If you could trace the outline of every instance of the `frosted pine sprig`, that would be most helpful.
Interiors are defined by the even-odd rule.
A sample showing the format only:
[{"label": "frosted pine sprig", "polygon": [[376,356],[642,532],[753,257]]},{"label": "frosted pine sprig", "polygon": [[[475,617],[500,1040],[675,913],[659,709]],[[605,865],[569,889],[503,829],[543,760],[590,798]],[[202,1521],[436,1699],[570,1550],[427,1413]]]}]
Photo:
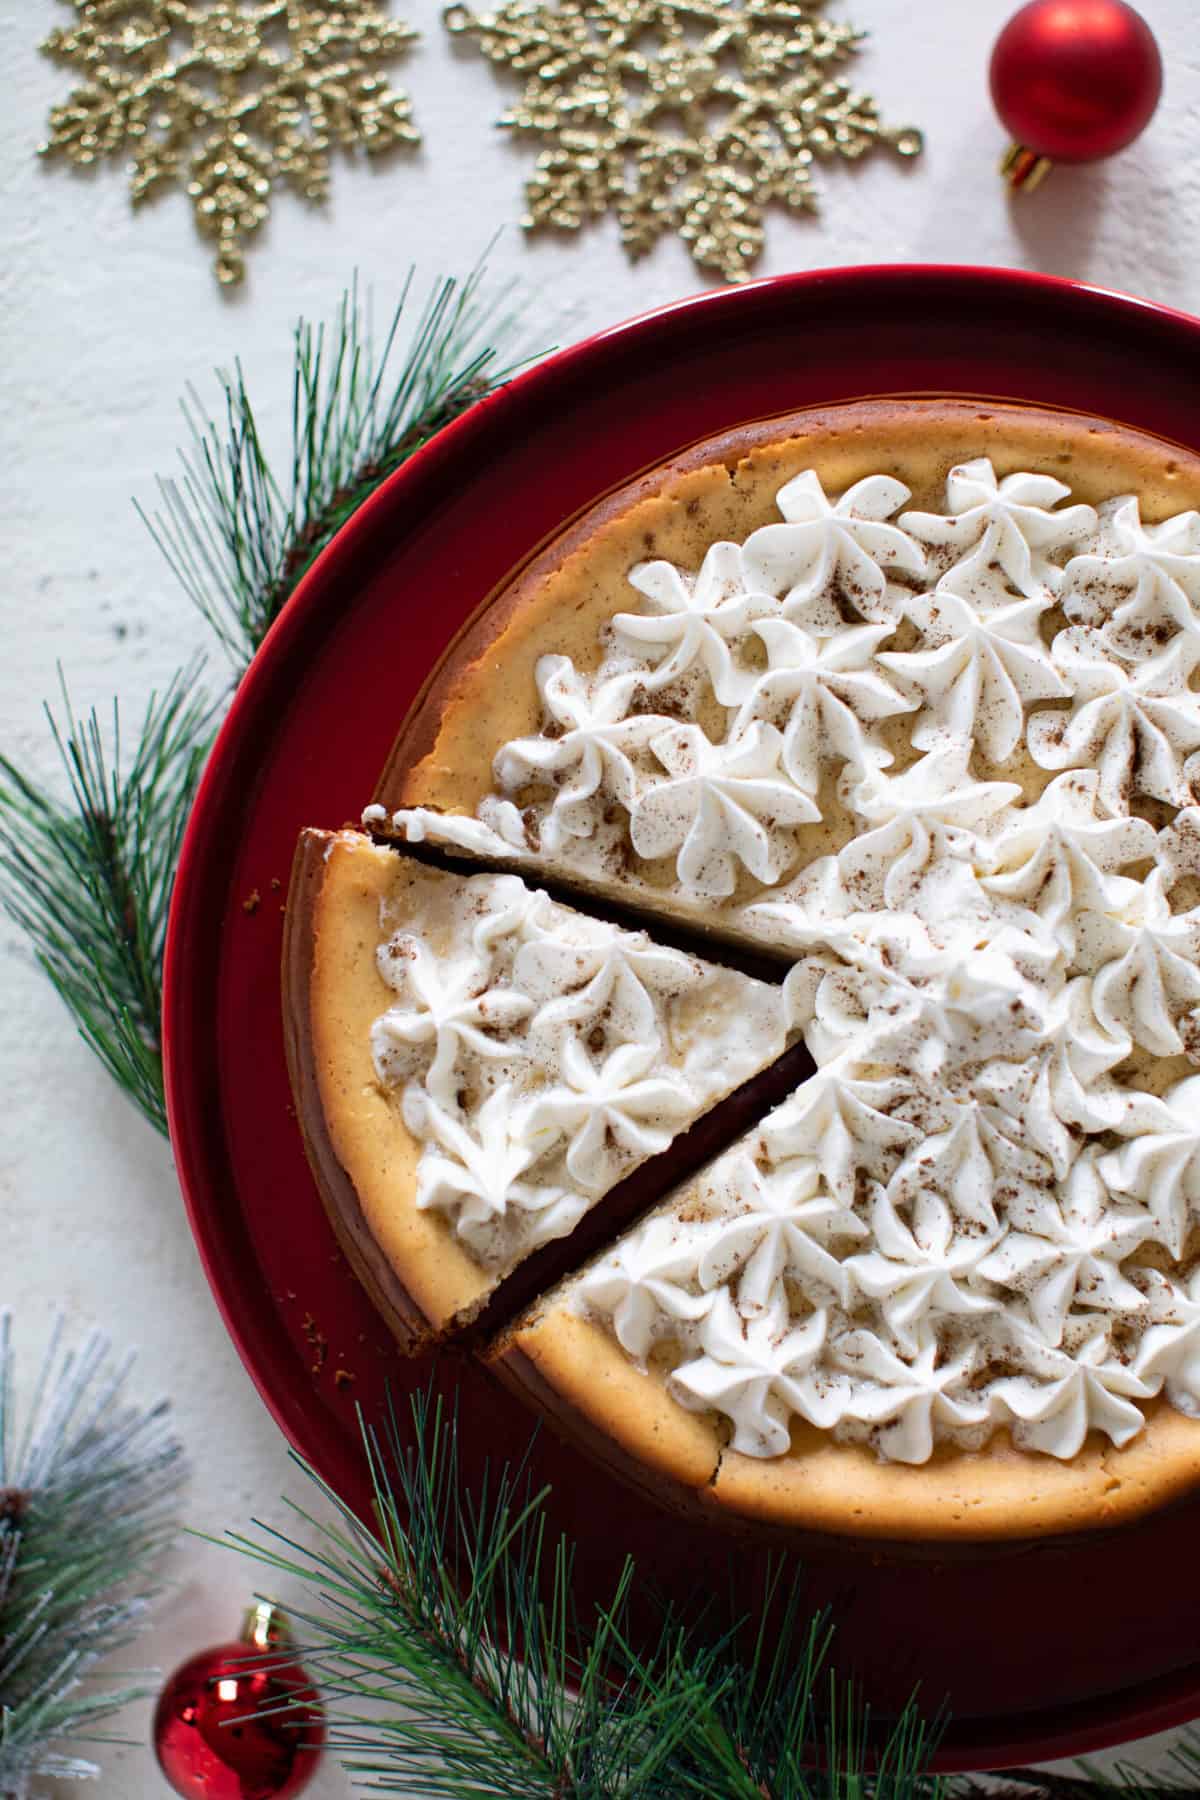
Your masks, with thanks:
[{"label": "frosted pine sprig", "polygon": [[74,1349],[65,1347],[61,1320],[54,1327],[24,1424],[18,1424],[11,1315],[0,1311],[0,1800],[33,1800],[39,1779],[84,1778],[99,1773],[95,1762],[75,1753],[74,1744],[117,1742],[98,1728],[122,1707],[154,1690],[135,1678],[116,1688],[93,1686],[96,1664],[137,1636],[156,1588],[155,1570],[175,1532],[175,1508],[186,1469],[166,1401],[142,1409],[124,1394],[132,1358],[115,1359],[106,1338],[95,1332]]}]

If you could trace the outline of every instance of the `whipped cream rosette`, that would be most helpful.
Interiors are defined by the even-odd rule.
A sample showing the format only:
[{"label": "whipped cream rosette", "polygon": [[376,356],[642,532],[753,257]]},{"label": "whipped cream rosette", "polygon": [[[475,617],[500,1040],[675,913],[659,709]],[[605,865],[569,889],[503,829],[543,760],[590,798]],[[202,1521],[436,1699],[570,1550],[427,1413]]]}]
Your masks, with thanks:
[{"label": "whipped cream rosette", "polygon": [[1074,623],[1099,626],[1106,641],[1122,656],[1134,661],[1149,659],[1178,633],[1191,661],[1200,656],[1200,513],[1189,511],[1147,528],[1141,521],[1138,497],[1122,496],[1100,507],[1092,548],[1072,558],[1063,573],[1062,604],[1067,615]]},{"label": "whipped cream rosette", "polygon": [[770,610],[819,637],[839,636],[846,622],[845,605],[864,621],[894,625],[901,615],[906,589],[893,578],[898,575],[918,580],[925,573],[925,556],[910,534],[888,520],[911,495],[902,483],[882,475],[859,481],[834,503],[827,500],[817,473],[809,469],[788,483],[775,496],[784,524],[765,526],[747,538],[742,555],[741,579],[754,590],[774,600]]},{"label": "whipped cream rosette", "polygon": [[927,547],[935,575],[954,569],[983,579],[997,591],[1001,583],[1024,597],[1037,599],[1061,587],[1063,554],[1096,534],[1098,513],[1088,505],[1061,506],[1070,495],[1070,487],[1055,478],[1042,473],[1016,472],[998,480],[990,458],[978,458],[951,469],[946,481],[945,512],[906,512],[898,523]]}]

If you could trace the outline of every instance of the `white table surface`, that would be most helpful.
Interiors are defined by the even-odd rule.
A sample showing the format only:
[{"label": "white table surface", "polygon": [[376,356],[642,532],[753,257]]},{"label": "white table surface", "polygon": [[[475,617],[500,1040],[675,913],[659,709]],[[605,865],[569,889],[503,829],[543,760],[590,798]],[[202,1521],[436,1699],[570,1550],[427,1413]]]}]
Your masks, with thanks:
[{"label": "white table surface", "polygon": [[[507,142],[491,123],[513,92],[480,58],[447,40],[434,4],[392,4],[425,33],[403,71],[425,139],[421,153],[372,167],[336,156],[330,206],[316,212],[280,193],[239,292],[218,291],[183,197],[174,193],[133,218],[119,165],[83,177],[34,159],[47,109],[71,84],[36,48],[39,37],[70,14],[53,0],[0,0],[6,101],[0,111],[0,178],[6,252],[0,260],[4,386],[0,439],[6,491],[0,713],[5,751],[46,774],[55,767],[40,709],[61,659],[80,707],[120,694],[131,715],[205,637],[135,514],[130,499],[152,500],[155,475],[170,470],[182,435],[177,400],[189,383],[211,398],[211,370],[241,356],[269,432],[283,429],[293,319],[328,315],[354,269],[388,303],[411,259],[425,273],[466,270],[500,226],[493,268],[524,277],[551,334],[565,340],[706,285],[674,240],[635,268],[626,263],[610,220],[576,238],[524,241],[515,223],[531,153]],[[15,929],[4,920],[0,1048],[0,1302],[12,1303],[31,1362],[52,1308],[140,1347],[139,1391],[171,1393],[195,1468],[185,1512],[205,1532],[281,1516],[277,1496],[304,1486],[224,1333],[188,1235],[167,1147],[121,1098],[80,1040]],[[1200,62],[1192,0],[1143,0],[1168,64],[1166,100],[1147,136],[1118,160],[1086,170],[1058,169],[1038,196],[1011,201],[993,169],[1004,138],[987,102],[986,57],[1011,0],[862,0],[830,10],[869,27],[874,37],[852,72],[896,121],[925,127],[926,155],[908,168],[883,155],[818,171],[824,207],[817,221],[772,217],[761,271],[904,259],[1019,265],[1092,280],[1200,312]],[[235,1626],[253,1575],[233,1556],[186,1541],[169,1571],[177,1583],[145,1645],[145,1660],[167,1668]],[[99,1792],[133,1799],[167,1792],[146,1748],[112,1753]],[[318,1800],[349,1794],[349,1780],[329,1760],[309,1791]],[[149,1719],[143,1708],[128,1729],[144,1741]]]}]

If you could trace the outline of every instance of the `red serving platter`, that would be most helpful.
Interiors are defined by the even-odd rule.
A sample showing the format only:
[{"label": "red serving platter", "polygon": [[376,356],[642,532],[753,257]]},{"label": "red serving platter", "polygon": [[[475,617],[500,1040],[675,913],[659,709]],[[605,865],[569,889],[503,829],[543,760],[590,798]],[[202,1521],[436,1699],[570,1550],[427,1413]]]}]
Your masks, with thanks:
[{"label": "red serving platter", "polygon": [[[282,902],[298,829],[356,819],[407,708],[450,638],[487,593],[565,521],[617,484],[701,437],[767,414],[866,395],[954,393],[1052,404],[1119,419],[1200,451],[1200,320],[1104,290],[1009,270],[890,265],[801,274],[694,297],[602,333],[549,359],[474,407],[386,482],[356,513],[300,584],[242,683],[205,773],[183,848],[167,943],[165,1038],[171,1134],[193,1231],[218,1304],[249,1371],[286,1437],[351,1505],[365,1512],[369,1496],[355,1413],[426,1382],[428,1367],[402,1360],[338,1251],[302,1153],[284,1066],[279,997]],[[804,1544],[808,1592],[837,1616],[836,1659],[884,1715],[919,1683],[924,1702],[953,1710],[940,1761],[945,1769],[993,1768],[1091,1751],[1200,1716],[1196,1503],[1120,1531],[1047,1544],[938,1556],[826,1541]],[[764,1566],[760,1549],[669,1517],[543,1430],[532,1449],[533,1478],[552,1484],[551,1523],[577,1540],[579,1601],[607,1599],[626,1553],[683,1605],[730,1561],[741,1593],[752,1593]],[[526,1451],[530,1416],[474,1364],[443,1358],[440,1380],[457,1383],[469,1466]]]}]

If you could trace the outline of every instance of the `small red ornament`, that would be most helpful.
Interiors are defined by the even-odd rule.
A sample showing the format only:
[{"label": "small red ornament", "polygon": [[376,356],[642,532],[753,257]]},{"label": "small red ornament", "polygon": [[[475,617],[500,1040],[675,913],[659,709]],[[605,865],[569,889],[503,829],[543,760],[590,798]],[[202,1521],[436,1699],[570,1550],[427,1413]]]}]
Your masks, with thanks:
[{"label": "small red ornament", "polygon": [[[315,1694],[302,1669],[295,1663],[255,1665],[254,1654],[285,1650],[289,1639],[280,1613],[264,1603],[249,1612],[241,1639],[206,1650],[182,1664],[164,1686],[155,1712],[153,1738],[158,1761],[172,1788],[187,1800],[288,1800],[306,1787],[319,1758],[324,1735],[323,1716]],[[294,1697],[307,1703],[302,1710],[274,1710],[255,1716]]]},{"label": "small red ornament", "polygon": [[1157,107],[1162,85],[1162,62],[1156,39],[1142,16],[1122,0],[1033,0],[1012,17],[997,39],[990,65],[991,92],[997,112],[1014,139],[1000,167],[1015,188],[1032,189],[1044,178],[1053,161],[1084,162],[1111,155],[1133,141],[1147,125]]}]

